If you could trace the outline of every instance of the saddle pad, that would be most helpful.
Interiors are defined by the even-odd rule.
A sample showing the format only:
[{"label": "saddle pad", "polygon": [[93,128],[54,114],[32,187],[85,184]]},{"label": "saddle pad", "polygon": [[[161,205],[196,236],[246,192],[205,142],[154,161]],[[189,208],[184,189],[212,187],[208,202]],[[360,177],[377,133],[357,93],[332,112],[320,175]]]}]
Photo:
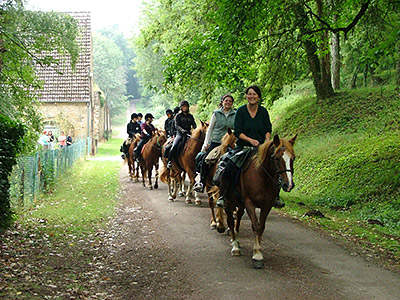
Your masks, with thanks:
[{"label": "saddle pad", "polygon": [[211,165],[216,163],[223,153],[220,151],[222,151],[222,147],[221,145],[217,147],[216,147],[210,151],[207,156],[206,156],[204,161],[205,161],[206,164]]}]

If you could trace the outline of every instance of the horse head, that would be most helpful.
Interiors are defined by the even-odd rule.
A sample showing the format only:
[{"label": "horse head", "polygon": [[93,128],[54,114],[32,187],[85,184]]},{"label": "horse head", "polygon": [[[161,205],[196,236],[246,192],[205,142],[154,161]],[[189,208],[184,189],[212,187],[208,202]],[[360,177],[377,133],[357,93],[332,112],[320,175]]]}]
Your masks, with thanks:
[{"label": "horse head", "polygon": [[295,185],[293,181],[293,174],[294,170],[293,167],[293,163],[295,159],[295,153],[293,149],[293,146],[297,137],[297,133],[293,138],[289,140],[280,137],[276,134],[273,139],[272,146],[271,163],[276,173],[279,177],[278,182],[279,180],[280,185],[285,192],[289,192],[293,189]]},{"label": "horse head", "polygon": [[224,149],[226,149],[229,147],[232,149],[236,148],[235,147],[236,141],[236,137],[233,133],[231,129],[231,128],[228,127],[227,132],[222,138],[222,143],[221,143]]},{"label": "horse head", "polygon": [[[282,188],[284,191],[289,192],[294,188],[293,175],[293,163],[295,158],[295,154],[293,148],[294,143],[298,135],[295,135],[292,139],[288,140],[280,137],[276,134],[272,140],[266,140],[263,144],[258,147],[258,152],[255,158],[256,167],[263,170],[263,171],[277,187]],[[274,178],[278,177],[277,180]]]}]

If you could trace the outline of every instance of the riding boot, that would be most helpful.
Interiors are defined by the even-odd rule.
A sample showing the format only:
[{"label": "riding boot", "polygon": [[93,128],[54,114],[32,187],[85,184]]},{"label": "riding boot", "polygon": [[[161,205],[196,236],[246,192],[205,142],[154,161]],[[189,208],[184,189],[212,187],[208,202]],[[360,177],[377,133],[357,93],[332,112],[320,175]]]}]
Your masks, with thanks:
[{"label": "riding boot", "polygon": [[230,184],[230,180],[226,178],[223,178],[220,184],[219,191],[220,189],[220,196],[217,201],[216,203],[217,207],[224,208],[225,208],[227,203],[227,199],[226,196],[229,190]]}]

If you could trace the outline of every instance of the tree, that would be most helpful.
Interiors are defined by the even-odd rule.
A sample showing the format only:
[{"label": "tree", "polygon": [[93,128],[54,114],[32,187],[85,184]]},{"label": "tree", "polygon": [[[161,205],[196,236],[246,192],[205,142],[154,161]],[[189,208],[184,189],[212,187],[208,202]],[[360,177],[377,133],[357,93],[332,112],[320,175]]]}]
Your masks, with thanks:
[{"label": "tree", "polygon": [[70,55],[72,64],[76,63],[79,53],[79,48],[76,37],[79,33],[77,22],[70,16],[60,13],[51,12],[51,13],[28,11],[24,9],[22,1],[11,0],[0,2],[0,70],[0,113],[22,124],[26,127],[23,146],[32,148],[42,125],[40,113],[37,108],[37,93],[42,87],[35,74],[35,65],[55,65],[59,62],[50,55],[45,56],[39,55],[44,51],[50,53],[54,49],[60,53]]},{"label": "tree", "polygon": [[99,87],[103,93],[106,100],[110,105],[111,109],[111,115],[117,115],[125,109],[126,97],[126,71],[123,65],[123,53],[115,43],[114,41],[100,34],[94,34],[93,41],[93,64],[94,78],[95,82]]},{"label": "tree", "polygon": [[270,1],[256,0],[178,1],[161,0],[145,12],[146,21],[141,33],[145,46],[154,43],[159,45],[159,50],[164,56],[166,86],[169,90],[184,87],[188,90],[195,87],[200,90],[204,101],[216,90],[221,88],[230,91],[236,91],[253,82],[258,82],[267,92],[269,102],[280,97],[283,86],[291,83],[308,69],[313,79],[317,97],[323,99],[333,94],[331,79],[330,64],[329,32],[334,34],[341,33],[347,36],[369,10],[370,0],[362,1],[330,1],[316,0],[312,1],[294,0]]}]

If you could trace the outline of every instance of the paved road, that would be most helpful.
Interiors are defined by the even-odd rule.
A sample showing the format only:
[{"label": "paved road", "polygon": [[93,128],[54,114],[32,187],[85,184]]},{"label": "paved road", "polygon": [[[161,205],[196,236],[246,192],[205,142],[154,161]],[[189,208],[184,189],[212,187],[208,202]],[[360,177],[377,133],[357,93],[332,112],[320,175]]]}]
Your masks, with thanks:
[{"label": "paved road", "polygon": [[205,197],[202,206],[184,204],[184,198],[178,198],[178,202],[168,202],[166,185],[161,184],[159,189],[150,191],[139,183],[133,183],[126,177],[122,176],[122,181],[129,197],[146,199],[146,206],[152,210],[159,223],[157,230],[166,244],[175,251],[180,263],[193,279],[193,285],[198,287],[198,291],[193,293],[190,299],[339,299],[400,299],[400,275],[381,269],[348,252],[315,231],[301,226],[272,212],[267,220],[267,228],[263,238],[262,249],[265,260],[264,268],[260,270],[253,269],[251,260],[253,240],[250,222],[246,214],[244,218],[240,238],[243,256],[233,258],[230,254],[229,236],[209,230],[209,209]]}]

